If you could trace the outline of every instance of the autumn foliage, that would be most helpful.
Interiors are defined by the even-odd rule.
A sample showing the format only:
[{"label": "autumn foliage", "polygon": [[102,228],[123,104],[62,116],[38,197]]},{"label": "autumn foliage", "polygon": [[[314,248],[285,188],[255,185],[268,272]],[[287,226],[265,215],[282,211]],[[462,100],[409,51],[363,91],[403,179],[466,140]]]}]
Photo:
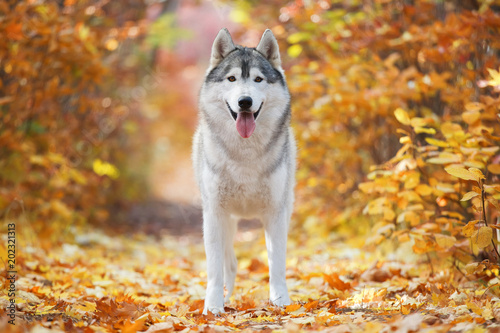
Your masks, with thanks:
[{"label": "autumn foliage", "polygon": [[[161,111],[155,124],[144,110],[146,88],[155,85],[154,60],[156,48],[176,43],[164,38],[162,28],[176,34],[184,31],[174,29],[174,15],[149,24],[146,12],[154,2],[69,0],[63,1],[0,1],[0,215],[4,221],[18,220],[20,245],[17,311],[26,326],[40,326],[71,331],[146,331],[219,330],[304,329],[370,332],[391,331],[410,332],[431,328],[438,332],[463,331],[497,324],[500,319],[499,285],[500,175],[500,6],[494,1],[383,0],[369,1],[222,1],[232,6],[231,17],[243,28],[235,36],[271,28],[278,39],[292,99],[293,125],[298,143],[297,200],[289,244],[287,279],[294,304],[280,310],[267,303],[267,271],[264,238],[253,230],[238,234],[238,273],[235,292],[222,317],[201,315],[206,281],[203,249],[199,235],[183,237],[112,234],[80,227],[114,225],[131,205],[150,196],[146,181],[151,155],[151,129],[172,129],[179,147],[188,147],[191,133],[184,130],[195,123],[194,103],[182,101],[189,95],[181,85],[152,98],[176,105]],[[176,84],[183,71],[173,64],[169,84]],[[0,275],[4,290],[9,285],[6,268]],[[4,291],[0,295],[1,313],[8,299]],[[0,330],[11,326],[0,320]]]},{"label": "autumn foliage", "polygon": [[[93,3],[86,1],[65,1],[64,6],[52,2],[14,1],[0,1],[0,98],[1,122],[0,133],[1,171],[0,211],[12,218],[24,212],[28,212],[31,231],[41,239],[51,242],[59,239],[62,230],[89,221],[101,222],[108,219],[110,207],[139,197],[146,189],[139,172],[147,159],[147,149],[137,149],[146,142],[144,134],[132,140],[133,136],[145,122],[137,111],[138,97],[133,93],[138,74],[123,64],[130,54],[130,40],[140,36],[142,27],[137,24],[142,13],[132,10],[122,11],[118,5]],[[126,22],[119,26],[118,21]]]},{"label": "autumn foliage", "polygon": [[[288,76],[294,101],[293,110],[300,150],[298,178],[299,198],[298,216],[302,220],[360,231],[365,230],[361,212],[373,218],[368,245],[379,245],[383,240],[394,239],[398,244],[412,240],[414,251],[419,254],[437,252],[465,264],[480,258],[479,250],[484,249],[491,263],[500,260],[492,244],[496,242],[496,220],[498,215],[499,133],[499,48],[500,16],[485,3],[473,9],[468,2],[460,3],[424,1],[402,3],[398,1],[371,2],[365,4],[321,1],[309,4],[298,1],[276,9],[275,29],[287,47],[289,64]],[[273,10],[258,8],[254,10],[267,21]]]}]

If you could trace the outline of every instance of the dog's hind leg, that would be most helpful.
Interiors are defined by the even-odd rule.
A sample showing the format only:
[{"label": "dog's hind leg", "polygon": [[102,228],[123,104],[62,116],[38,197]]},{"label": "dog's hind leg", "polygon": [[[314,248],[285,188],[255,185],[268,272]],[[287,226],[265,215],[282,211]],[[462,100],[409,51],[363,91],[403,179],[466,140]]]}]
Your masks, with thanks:
[{"label": "dog's hind leg", "polygon": [[224,279],[226,291],[225,302],[229,302],[229,299],[232,294],[234,287],[237,268],[237,260],[234,251],[234,236],[237,229],[238,219],[233,217],[229,222],[226,232],[226,237],[224,241],[225,252],[224,257]]}]

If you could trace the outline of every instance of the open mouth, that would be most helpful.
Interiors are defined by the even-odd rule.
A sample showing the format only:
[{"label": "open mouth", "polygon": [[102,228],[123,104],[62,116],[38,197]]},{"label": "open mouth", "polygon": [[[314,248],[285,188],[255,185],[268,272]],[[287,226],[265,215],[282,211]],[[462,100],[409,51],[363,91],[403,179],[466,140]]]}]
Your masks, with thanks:
[{"label": "open mouth", "polygon": [[[231,114],[231,115],[236,122],[237,119],[237,113],[233,111],[231,107],[230,106],[226,100],[226,104]],[[263,105],[263,102],[262,102],[257,112],[253,113],[254,119],[255,120],[256,120],[260,113],[261,109]]]}]

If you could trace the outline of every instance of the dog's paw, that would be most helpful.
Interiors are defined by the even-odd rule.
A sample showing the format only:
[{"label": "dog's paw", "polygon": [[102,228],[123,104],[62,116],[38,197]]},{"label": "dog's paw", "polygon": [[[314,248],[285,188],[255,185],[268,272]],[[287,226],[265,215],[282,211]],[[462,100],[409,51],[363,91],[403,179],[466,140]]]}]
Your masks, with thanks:
[{"label": "dog's paw", "polygon": [[204,307],[203,315],[207,315],[209,310],[212,314],[218,316],[225,313],[225,312],[223,307],[206,307],[205,309]]},{"label": "dog's paw", "polygon": [[286,295],[284,296],[278,297],[274,299],[270,299],[270,302],[272,305],[282,307],[287,306],[291,304],[291,301],[288,295]]}]

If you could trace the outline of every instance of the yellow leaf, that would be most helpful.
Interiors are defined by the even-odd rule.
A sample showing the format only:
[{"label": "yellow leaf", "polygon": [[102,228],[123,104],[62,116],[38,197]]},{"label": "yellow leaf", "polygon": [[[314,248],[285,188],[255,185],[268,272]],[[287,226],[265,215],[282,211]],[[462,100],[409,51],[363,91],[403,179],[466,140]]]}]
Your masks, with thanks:
[{"label": "yellow leaf", "polygon": [[372,193],[376,188],[376,184],[373,182],[363,182],[365,183],[360,183],[358,186],[361,191],[365,193]]},{"label": "yellow leaf", "polygon": [[436,133],[436,130],[432,128],[419,127],[415,127],[414,129],[417,134],[423,133],[430,134],[432,135]]},{"label": "yellow leaf", "polygon": [[500,69],[497,71],[493,69],[487,68],[488,71],[491,77],[491,80],[488,81],[488,85],[493,86],[500,86]]},{"label": "yellow leaf", "polygon": [[478,315],[481,315],[482,311],[482,310],[478,305],[473,302],[468,302],[467,300],[466,304],[469,309],[473,312]]},{"label": "yellow leaf", "polygon": [[445,168],[446,172],[455,177],[466,180],[473,180],[478,181],[478,179],[477,175],[468,170],[461,166],[449,166]]},{"label": "yellow leaf", "polygon": [[425,240],[419,239],[420,238],[415,238],[414,241],[415,243],[412,248],[415,253],[418,254],[423,254],[432,251],[433,249],[432,243]]},{"label": "yellow leaf", "polygon": [[484,109],[485,107],[485,105],[481,103],[477,102],[470,102],[465,105],[465,109],[468,111],[480,111]]},{"label": "yellow leaf", "polygon": [[446,122],[442,124],[440,129],[444,136],[447,138],[455,137],[458,134],[464,134],[463,130],[459,124],[448,122]]},{"label": "yellow leaf", "polygon": [[476,268],[477,268],[479,263],[475,262],[471,263],[470,263],[465,266],[465,269],[468,274],[471,274],[475,272]]},{"label": "yellow leaf", "polygon": [[463,165],[468,167],[471,168],[484,168],[485,166],[483,162],[475,160],[464,161]]},{"label": "yellow leaf", "polygon": [[107,162],[103,161],[99,159],[95,159],[93,162],[93,171],[100,176],[102,176],[106,175],[113,179],[115,179],[119,177],[120,173],[116,166]]},{"label": "yellow leaf", "polygon": [[500,164],[491,164],[487,166],[487,168],[490,173],[497,174],[497,175],[500,174]]},{"label": "yellow leaf", "polygon": [[462,114],[462,118],[464,121],[466,123],[470,125],[474,123],[478,120],[480,119],[480,112],[476,111],[467,111]]},{"label": "yellow leaf", "polygon": [[460,201],[467,201],[479,195],[478,193],[474,191],[469,191],[471,192],[467,192]]},{"label": "yellow leaf", "polygon": [[81,303],[75,304],[72,308],[78,311],[87,312],[95,312],[96,310],[96,303],[92,302],[84,301]]},{"label": "yellow leaf", "polygon": [[394,112],[394,114],[397,120],[404,125],[410,125],[411,121],[411,120],[408,114],[405,110],[401,108],[397,108]]},{"label": "yellow leaf", "polygon": [[412,227],[416,226],[420,223],[420,219],[419,215],[412,211],[408,211],[405,215],[405,221],[409,222]]},{"label": "yellow leaf", "polygon": [[412,189],[419,185],[420,181],[420,175],[418,172],[414,172],[414,171],[407,174],[404,180],[405,180],[404,187],[406,189]]},{"label": "yellow leaf", "polygon": [[414,191],[409,190],[407,191],[402,191],[397,194],[398,197],[406,199],[409,202],[418,202],[422,201],[422,198]]},{"label": "yellow leaf", "polygon": [[428,163],[437,164],[441,164],[458,163],[461,161],[461,157],[459,155],[446,152],[442,152],[444,153],[440,153],[438,157],[434,157],[427,160]]},{"label": "yellow leaf", "polygon": [[294,58],[298,57],[301,53],[303,49],[301,45],[297,44],[293,45],[292,45],[288,48],[287,52],[290,57]]},{"label": "yellow leaf", "polygon": [[[435,190],[440,191],[444,193],[455,193],[455,189],[452,184],[444,183],[437,183],[435,187]],[[439,193],[436,195],[440,195]]]},{"label": "yellow leaf", "polygon": [[399,140],[400,143],[403,144],[411,143],[412,142],[410,137],[408,136],[403,136],[405,137],[401,137]]},{"label": "yellow leaf", "polygon": [[462,226],[462,234],[466,237],[470,237],[474,234],[475,228],[475,224],[479,222],[478,220],[468,222],[463,228]]},{"label": "yellow leaf", "polygon": [[402,305],[401,308],[401,312],[403,315],[407,315],[409,314],[411,310],[410,306],[408,306]]},{"label": "yellow leaf", "polygon": [[480,248],[483,248],[491,244],[492,234],[492,228],[484,226],[479,229],[479,230],[475,231],[471,238],[471,239],[473,243],[474,244]]},{"label": "yellow leaf", "polygon": [[456,242],[456,238],[452,236],[449,236],[441,234],[435,234],[436,241],[437,243],[441,248],[448,249],[453,246]]},{"label": "yellow leaf", "polygon": [[419,195],[423,196],[427,196],[431,194],[432,194],[432,188],[429,186],[425,184],[419,184],[415,189],[415,190]]},{"label": "yellow leaf", "polygon": [[493,313],[491,309],[489,308],[485,308],[487,309],[484,309],[481,315],[484,319],[489,320],[494,319]]},{"label": "yellow leaf", "polygon": [[486,177],[484,175],[479,169],[475,168],[469,168],[469,172],[471,172],[476,175],[478,179],[485,179]]},{"label": "yellow leaf", "polygon": [[439,147],[445,148],[449,147],[449,144],[447,142],[440,140],[439,140],[432,138],[425,138],[426,142],[430,144],[431,145]]},{"label": "yellow leaf", "polygon": [[391,208],[384,208],[383,210],[384,220],[388,221],[392,221],[395,217],[396,216],[394,212]]},{"label": "yellow leaf", "polygon": [[411,119],[411,121],[410,125],[415,128],[418,127],[422,127],[428,125],[429,122],[424,118],[420,117],[415,117]]}]

